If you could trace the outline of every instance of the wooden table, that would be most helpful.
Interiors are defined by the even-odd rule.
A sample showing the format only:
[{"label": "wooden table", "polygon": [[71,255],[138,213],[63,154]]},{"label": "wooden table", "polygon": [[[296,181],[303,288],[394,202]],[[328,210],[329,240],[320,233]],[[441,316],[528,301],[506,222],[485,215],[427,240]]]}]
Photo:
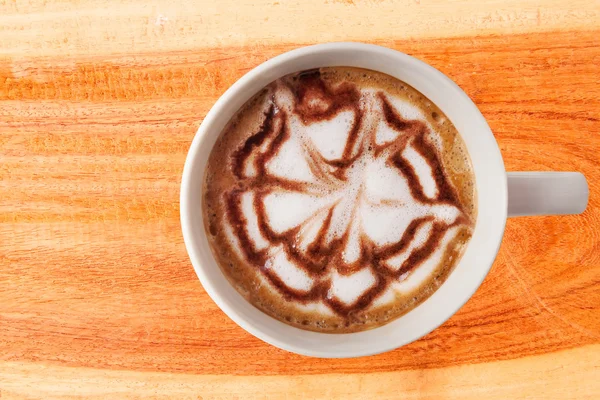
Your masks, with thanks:
[{"label": "wooden table", "polygon": [[[0,1],[0,399],[69,398],[310,399],[438,399],[599,398],[600,382],[600,6],[599,0],[508,0],[504,1],[386,0],[208,0],[199,2],[167,0]],[[243,74],[266,59],[302,45],[343,39],[377,43],[411,54],[435,66],[457,82],[477,103],[497,137],[508,170],[582,171],[588,178],[591,192],[588,210],[581,216],[510,219],[498,259],[480,290],[451,320],[421,340],[393,352],[367,358],[344,360],[314,359],[287,353],[257,340],[229,320],[207,296],[196,277],[185,250],[179,225],[179,183],[185,156],[200,121],[221,93]]]}]

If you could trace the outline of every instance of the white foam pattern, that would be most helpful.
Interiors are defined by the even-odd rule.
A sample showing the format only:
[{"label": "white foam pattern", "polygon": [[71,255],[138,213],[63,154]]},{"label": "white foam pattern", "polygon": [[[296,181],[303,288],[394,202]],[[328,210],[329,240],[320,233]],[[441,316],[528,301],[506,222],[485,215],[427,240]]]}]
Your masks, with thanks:
[{"label": "white foam pattern", "polygon": [[[445,203],[435,203],[439,190],[427,160],[409,141],[399,154],[416,172],[423,195],[432,201],[424,203],[414,198],[407,178],[390,160],[391,153],[365,151],[342,173],[329,161],[342,159],[351,127],[356,117],[353,111],[342,110],[331,119],[310,124],[303,121],[293,111],[293,98],[286,87],[278,87],[275,96],[279,116],[286,113],[290,136],[266,165],[267,176],[309,185],[310,189],[300,190],[301,186],[275,187],[264,198],[265,217],[271,230],[279,235],[295,232],[290,246],[308,257],[309,245],[321,239],[326,247],[339,240],[344,241],[338,261],[350,265],[363,257],[362,240],[369,240],[376,249],[399,243],[411,222],[421,218],[430,219],[418,228],[413,239],[404,250],[384,260],[384,264],[393,271],[398,270],[414,251],[418,250],[432,234],[434,223],[453,224],[461,213],[457,206]],[[258,216],[253,206],[255,191],[262,188],[249,187],[242,197],[240,207],[247,223],[245,228],[255,250],[268,250],[267,268],[291,289],[298,291],[309,291],[316,281],[300,266],[295,264],[286,251],[286,244],[272,244],[260,233]],[[349,306],[353,304],[378,281],[371,268],[364,268],[348,276],[338,273],[336,265],[327,265],[326,270],[331,284],[327,296]],[[380,296],[375,304],[380,305],[395,298],[395,293],[410,291],[426,280],[438,266],[445,248],[457,230],[453,227],[444,235],[440,246],[434,251],[408,276],[402,276],[396,284]],[[394,129],[376,116],[381,114],[381,105],[376,96],[371,92],[364,94],[361,104],[363,112],[371,113],[359,140],[368,140],[366,130],[370,129],[373,144],[385,146],[398,140],[406,133]],[[438,135],[427,122],[421,109],[401,99],[387,95],[388,102],[403,119],[425,122],[433,136]],[[257,172],[246,164],[246,176],[255,177]],[[309,159],[308,152],[315,150],[323,159]],[[319,234],[326,223],[328,224],[324,237],[319,239]],[[319,162],[317,174],[311,163]],[[265,144],[255,151],[266,151]]]},{"label": "white foam pattern", "polygon": [[435,198],[438,194],[438,189],[436,185],[431,167],[422,155],[409,143],[402,152],[402,156],[412,165],[423,188],[423,191],[426,196],[431,199]]},{"label": "white foam pattern", "polygon": [[297,129],[302,134],[306,135],[311,141],[322,156],[328,160],[336,160],[342,157],[350,131],[354,122],[355,117],[352,111],[339,112],[337,116],[330,120],[319,122],[306,126],[296,123],[292,125],[292,129]]},{"label": "white foam pattern", "polygon": [[300,291],[309,291],[314,283],[313,279],[302,269],[290,260],[283,246],[279,246],[271,251],[264,267],[276,274],[289,288]]},{"label": "white foam pattern", "polygon": [[283,144],[274,157],[269,160],[266,165],[267,172],[271,175],[297,182],[313,182],[315,178],[309,166],[301,144],[297,136],[293,136]]},{"label": "white foam pattern", "polygon": [[386,260],[385,265],[393,270],[398,270],[403,264],[410,256],[413,252],[423,246],[432,233],[433,224],[432,222],[428,222],[421,225],[417,230],[413,239],[409,244],[407,248]]},{"label": "white foam pattern", "polygon": [[376,283],[376,279],[372,271],[368,268],[365,268],[355,273],[347,276],[341,275],[335,271],[330,278],[332,283],[327,296],[329,299],[333,298],[347,305],[350,305],[354,303]]},{"label": "white foam pattern", "polygon": [[250,239],[257,250],[262,250],[269,247],[270,243],[264,238],[259,228],[258,216],[257,215],[254,206],[254,198],[255,196],[253,192],[246,192],[242,195],[241,202],[241,207],[243,215],[246,221],[246,226]]}]

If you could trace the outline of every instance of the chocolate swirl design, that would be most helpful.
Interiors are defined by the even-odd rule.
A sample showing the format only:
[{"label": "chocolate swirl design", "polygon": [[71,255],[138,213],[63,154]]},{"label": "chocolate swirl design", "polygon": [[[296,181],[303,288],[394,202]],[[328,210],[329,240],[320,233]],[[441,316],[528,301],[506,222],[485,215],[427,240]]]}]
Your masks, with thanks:
[{"label": "chocolate swirl design", "polygon": [[309,71],[271,85],[268,104],[261,127],[246,139],[232,155],[230,161],[237,184],[223,195],[230,230],[244,256],[286,300],[302,303],[321,301],[338,315],[345,318],[358,311],[365,310],[395,282],[401,282],[440,248],[448,229],[472,224],[465,212],[440,160],[439,150],[433,142],[430,128],[424,120],[404,118],[385,93],[374,91],[364,92],[348,81],[332,86],[327,84],[318,71]]}]

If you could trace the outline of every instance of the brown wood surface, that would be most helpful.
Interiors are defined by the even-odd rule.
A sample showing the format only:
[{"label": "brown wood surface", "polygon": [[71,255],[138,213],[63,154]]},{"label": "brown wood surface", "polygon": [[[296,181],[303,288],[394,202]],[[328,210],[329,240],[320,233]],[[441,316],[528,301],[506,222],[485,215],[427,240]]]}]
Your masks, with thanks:
[{"label": "brown wood surface", "polygon": [[[547,398],[597,399],[600,391],[600,33],[600,2],[575,0],[473,1],[412,0],[168,1],[24,1],[0,0],[0,399],[61,398],[338,399]],[[381,44],[414,55],[448,74],[473,98],[487,119],[502,149],[507,170],[583,171],[590,183],[590,204],[584,215],[511,219],[497,260],[480,290],[453,318],[423,339],[395,351],[373,357],[345,360],[312,359],[284,352],[257,340],[230,321],[206,295],[195,275],[183,245],[178,212],[179,181],[186,153],[200,121],[220,94],[240,76],[264,60],[298,46],[332,40],[357,40]]]}]

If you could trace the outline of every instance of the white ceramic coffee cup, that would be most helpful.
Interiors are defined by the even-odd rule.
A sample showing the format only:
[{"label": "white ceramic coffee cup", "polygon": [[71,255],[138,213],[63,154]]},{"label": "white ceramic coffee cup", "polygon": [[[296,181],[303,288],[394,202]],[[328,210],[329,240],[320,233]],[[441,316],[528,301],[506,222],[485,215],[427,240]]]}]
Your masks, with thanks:
[{"label": "white ceramic coffee cup", "polygon": [[[352,357],[370,355],[392,350],[422,337],[445,322],[473,295],[488,273],[497,254],[503,235],[507,216],[554,214],[574,214],[584,212],[588,199],[588,188],[585,178],[579,173],[526,172],[506,173],[500,151],[492,133],[480,111],[465,93],[450,79],[429,65],[405,54],[383,47],[358,43],[330,43],[301,48],[278,56],[260,65],[241,78],[221,96],[206,116],[194,138],[186,160],[181,184],[180,213],[185,244],[195,270],[207,293],[228,316],[240,326],[255,336],[279,348],[305,355],[323,357]],[[229,283],[212,256],[204,229],[201,206],[203,176],[209,154],[222,129],[237,110],[252,96],[269,83],[285,75],[302,70],[329,66],[349,66],[380,71],[408,83],[436,104],[453,123],[466,143],[474,168],[478,201],[478,213],[474,233],[462,258],[444,284],[427,300],[405,315],[383,326],[363,332],[346,334],[328,334],[306,331],[285,324],[263,313],[246,301]]]}]

